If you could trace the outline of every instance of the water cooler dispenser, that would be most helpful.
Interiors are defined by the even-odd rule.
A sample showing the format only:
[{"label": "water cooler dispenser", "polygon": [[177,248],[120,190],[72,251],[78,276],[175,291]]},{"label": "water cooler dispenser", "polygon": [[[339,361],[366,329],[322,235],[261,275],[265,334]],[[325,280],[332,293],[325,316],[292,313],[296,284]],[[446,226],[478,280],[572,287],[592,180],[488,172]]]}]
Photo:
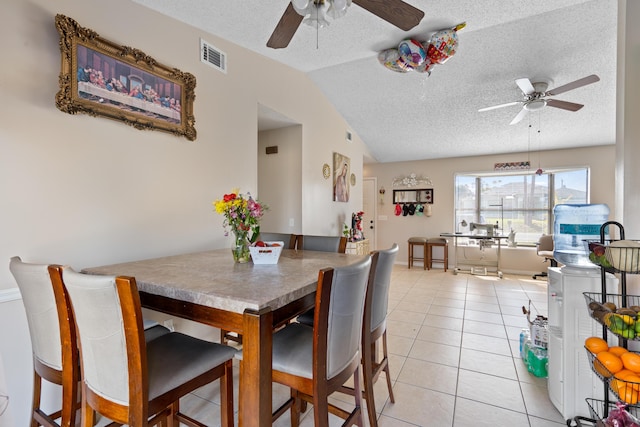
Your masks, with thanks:
[{"label": "water cooler dispenser", "polygon": [[[565,419],[589,415],[589,409],[585,401],[586,397],[601,399],[605,396],[602,382],[593,373],[584,346],[585,339],[591,336],[602,336],[602,327],[590,317],[583,292],[602,292],[601,269],[589,261],[586,240],[600,240],[600,226],[608,221],[609,209],[605,204],[558,204],[554,209],[554,257],[563,267],[552,267],[548,269],[548,323],[549,333],[548,356],[548,391],[550,399]],[[613,274],[607,274],[607,293],[618,293],[618,280]]]},{"label": "water cooler dispenser", "polygon": [[[566,420],[578,416],[589,416],[589,411],[585,399],[590,398],[602,399],[604,395],[603,383],[593,373],[584,346],[585,339],[591,336],[602,336],[602,327],[589,316],[583,292],[601,292],[601,279],[600,268],[595,267],[588,268],[552,267],[548,269],[548,324],[549,332],[548,355],[548,391],[550,399]],[[614,275],[607,274],[607,293],[618,293],[618,280]]]}]

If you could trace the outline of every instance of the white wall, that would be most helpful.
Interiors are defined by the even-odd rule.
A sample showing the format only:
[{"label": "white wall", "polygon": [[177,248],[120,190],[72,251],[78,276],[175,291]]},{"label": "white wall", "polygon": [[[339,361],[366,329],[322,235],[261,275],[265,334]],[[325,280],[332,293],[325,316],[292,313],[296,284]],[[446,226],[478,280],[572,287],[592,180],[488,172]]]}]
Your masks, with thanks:
[{"label": "white wall", "polygon": [[[492,172],[495,163],[528,160],[528,153],[515,153],[517,154],[465,157],[431,160],[369,164],[365,164],[365,177],[377,177],[377,184],[385,188],[384,204],[378,205],[377,238],[377,248],[385,248],[396,242],[401,246],[397,262],[407,263],[407,239],[412,236],[438,237],[440,233],[456,231],[454,221],[454,177],[456,173],[469,172]],[[606,203],[611,209],[610,219],[616,219],[614,198],[615,166],[615,145],[590,148],[550,151],[534,153],[536,166],[539,161],[542,168],[569,167],[591,167],[591,203]],[[393,178],[412,173],[428,177],[433,181],[434,199],[431,217],[423,216],[395,216],[392,200]],[[535,251],[532,247],[529,251],[515,251],[505,250],[502,260],[502,267],[504,272],[527,273],[539,272],[541,268],[540,258],[535,255]],[[452,249],[450,247],[450,264],[453,264]],[[380,220],[381,216],[387,219]]]},{"label": "white wall", "polygon": [[[283,128],[260,132],[258,138],[258,190],[260,194],[260,200],[268,205],[269,209],[261,222],[261,230],[267,232],[290,233],[300,234],[302,229],[302,184],[300,178],[302,174],[302,128],[299,124]],[[266,147],[277,146],[278,152],[274,154],[266,154]]]},{"label": "white wall", "polygon": [[[308,189],[299,203],[300,232],[340,233],[339,217],[360,209],[361,199],[355,196],[349,204],[332,202],[332,185],[322,177],[322,164],[331,162],[334,150],[349,155],[359,178],[365,146],[356,134],[347,148],[344,142],[346,124],[306,75],[126,0],[113,0],[106,2],[66,0],[3,0],[0,51],[6,60],[0,72],[0,197],[0,237],[0,291],[16,287],[8,269],[9,257],[19,255],[27,262],[68,264],[77,268],[229,246],[230,242],[224,236],[221,216],[213,212],[212,202],[235,187],[258,196],[257,105],[267,105],[302,125],[298,185]],[[62,113],[55,106],[61,58],[54,18],[57,13],[67,15],[110,41],[140,49],[162,63],[193,74],[196,78],[194,111],[198,136],[195,142],[158,131],[141,131],[114,120]],[[31,401],[31,359],[25,322],[13,328],[0,328],[5,333],[19,334],[22,344],[13,338],[0,337],[4,370],[13,403]],[[200,37],[227,53],[228,74],[221,73],[199,61]],[[22,420],[26,413],[13,407],[13,417]],[[26,384],[26,389],[11,388],[11,384]],[[22,355],[19,359],[8,357],[9,351]],[[9,325],[16,316],[9,316],[2,324]],[[4,317],[13,312],[2,309]]]}]

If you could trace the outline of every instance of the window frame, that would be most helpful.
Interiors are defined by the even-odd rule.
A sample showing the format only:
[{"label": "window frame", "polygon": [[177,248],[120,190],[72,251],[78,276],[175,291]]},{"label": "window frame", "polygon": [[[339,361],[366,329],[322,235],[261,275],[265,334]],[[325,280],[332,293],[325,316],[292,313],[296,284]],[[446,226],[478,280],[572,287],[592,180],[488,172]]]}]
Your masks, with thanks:
[{"label": "window frame", "polygon": [[[509,232],[504,213],[509,212],[512,219],[514,214],[518,215],[530,213],[532,218],[539,217],[541,212],[545,216],[546,228],[541,234],[552,234],[553,226],[553,210],[556,204],[566,203],[566,200],[558,200],[556,185],[558,175],[573,172],[584,173],[584,199],[578,202],[583,203],[590,203],[590,169],[587,165],[574,167],[547,169],[542,173],[548,177],[546,186],[547,194],[546,206],[541,208],[511,207],[505,212],[504,205],[504,198],[501,198],[500,204],[486,205],[487,194],[483,196],[482,183],[488,179],[500,180],[501,177],[527,177],[523,185],[529,186],[533,184],[527,181],[530,177],[536,175],[536,171],[525,171],[521,170],[509,172],[458,172],[454,174],[454,222],[456,232],[464,232],[463,219],[468,223],[469,217],[473,217],[473,222],[480,222],[484,212],[494,212],[502,223],[498,223],[500,232],[505,235]],[[460,193],[462,186],[469,186],[469,179],[473,180],[472,196],[475,200],[472,207],[467,206],[461,207],[462,201]],[[535,241],[527,240],[518,242],[518,246],[534,246],[540,235],[536,235]],[[583,192],[583,188],[578,188],[574,191]],[[492,221],[495,221],[494,214]],[[485,202],[483,207],[483,197]],[[463,178],[467,179],[461,182]]]}]

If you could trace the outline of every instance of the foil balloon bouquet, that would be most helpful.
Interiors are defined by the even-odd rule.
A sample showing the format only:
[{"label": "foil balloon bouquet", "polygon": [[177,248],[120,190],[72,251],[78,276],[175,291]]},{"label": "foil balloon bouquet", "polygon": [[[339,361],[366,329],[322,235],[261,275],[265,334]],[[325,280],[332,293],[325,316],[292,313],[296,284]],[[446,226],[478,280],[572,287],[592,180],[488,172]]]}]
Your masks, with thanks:
[{"label": "foil balloon bouquet", "polygon": [[467,23],[462,23],[452,28],[438,31],[431,36],[427,41],[422,42],[415,39],[407,39],[400,42],[397,48],[386,49],[378,54],[378,59],[381,64],[392,71],[403,73],[413,71],[430,75],[432,67],[437,64],[443,64],[456,53],[458,45],[458,37],[457,32],[465,27]]}]

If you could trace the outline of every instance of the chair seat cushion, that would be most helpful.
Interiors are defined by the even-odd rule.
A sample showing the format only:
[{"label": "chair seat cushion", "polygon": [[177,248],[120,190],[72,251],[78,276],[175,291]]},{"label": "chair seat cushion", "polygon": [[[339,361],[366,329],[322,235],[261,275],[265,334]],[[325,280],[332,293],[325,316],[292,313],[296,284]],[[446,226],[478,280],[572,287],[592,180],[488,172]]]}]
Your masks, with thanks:
[{"label": "chair seat cushion", "polygon": [[313,328],[299,323],[291,323],[273,335],[273,356],[272,365],[274,370],[292,374],[306,378],[312,379],[313,351]]},{"label": "chair seat cushion", "polygon": [[313,308],[296,317],[297,322],[302,324],[307,325],[312,327],[314,323],[315,310]]},{"label": "chair seat cushion", "polygon": [[145,328],[144,332],[145,340],[147,343],[159,337],[172,332],[167,328],[161,325],[157,324],[148,328]]},{"label": "chair seat cushion", "polygon": [[427,238],[423,237],[410,237],[408,240],[409,243],[425,243],[427,242]]},{"label": "chair seat cushion", "polygon": [[232,359],[236,350],[227,346],[202,340],[176,332],[162,335],[147,343],[147,356],[149,383],[149,398],[153,399],[170,391],[214,368],[228,360]]}]

